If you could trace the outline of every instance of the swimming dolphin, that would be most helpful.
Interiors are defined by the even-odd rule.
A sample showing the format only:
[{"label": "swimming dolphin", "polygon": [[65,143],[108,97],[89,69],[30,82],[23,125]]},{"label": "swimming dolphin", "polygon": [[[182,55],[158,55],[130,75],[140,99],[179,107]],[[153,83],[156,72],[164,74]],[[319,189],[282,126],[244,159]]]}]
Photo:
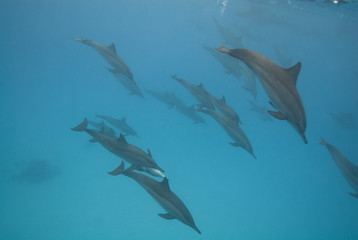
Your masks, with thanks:
[{"label": "swimming dolphin", "polygon": [[114,43],[113,43],[109,46],[108,47],[98,42],[91,40],[84,39],[81,37],[79,38],[75,38],[74,40],[78,42],[82,43],[91,47],[98,52],[101,56],[105,58],[110,65],[114,68],[112,71],[120,73],[124,75],[130,79],[133,79],[133,75],[126,63],[121,59],[117,53]]},{"label": "swimming dolphin", "polygon": [[229,106],[226,102],[226,100],[224,96],[220,99],[217,98],[210,94],[210,95],[215,106],[218,110],[236,123],[238,123],[242,124],[242,123],[238,115],[233,108]]},{"label": "swimming dolphin", "polygon": [[123,159],[129,163],[133,165],[133,168],[141,171],[145,171],[154,176],[163,177],[164,170],[159,167],[152,157],[151,153],[148,148],[148,153],[133,145],[128,143],[123,135],[121,133],[119,139],[107,136],[103,132],[103,128],[100,132],[95,130],[89,129],[87,127],[87,119],[85,118],[83,122],[79,125],[71,129],[74,131],[85,131],[94,138],[89,141],[94,142],[98,142],[107,150]]},{"label": "swimming dolphin", "polygon": [[175,75],[171,76],[171,77],[183,85],[198,101],[200,103],[199,106],[206,107],[211,109],[215,109],[215,108],[208,93],[205,89],[202,83],[198,84],[200,85],[195,85],[190,82],[183,79],[179,78]]},{"label": "swimming dolphin", "polygon": [[305,134],[305,132],[307,125],[305,112],[302,101],[296,87],[297,78],[301,68],[301,63],[299,62],[291,68],[285,69],[282,68],[268,58],[254,51],[247,49],[227,49],[224,45],[218,49],[218,51],[229,54],[231,56],[241,60],[247,64],[250,69],[256,73],[271,101],[271,104],[279,111],[275,112],[270,110],[268,112],[277,119],[286,120],[293,126],[300,135],[305,143],[307,144],[307,140]]},{"label": "swimming dolphin", "polygon": [[138,136],[136,132],[132,127],[128,125],[125,117],[121,118],[123,119],[118,119],[105,115],[100,115],[96,114],[96,117],[100,118],[106,121],[113,126],[121,130],[125,136],[131,135],[136,136]]},{"label": "swimming dolphin", "polygon": [[253,149],[251,144],[248,138],[244,132],[238,125],[237,123],[223,114],[216,111],[212,109],[206,109],[200,108],[196,111],[202,112],[214,118],[226,132],[234,141],[234,142],[229,144],[235,147],[241,147],[247,151],[256,159],[256,157],[254,153],[253,154]]},{"label": "swimming dolphin", "polygon": [[174,92],[170,93],[168,92],[162,92],[150,90],[146,90],[149,94],[161,101],[165,103],[172,109],[174,109],[189,118],[193,120],[193,123],[206,123],[204,119],[195,111],[194,107],[189,107],[180,99],[174,94]]},{"label": "swimming dolphin", "polygon": [[242,48],[242,39],[231,32],[229,28],[224,28],[214,16],[213,19],[217,28],[217,29],[223,38],[226,44],[227,44],[234,48]]},{"label": "swimming dolphin", "polygon": [[189,226],[197,232],[201,234],[200,230],[196,226],[192,216],[187,208],[184,204],[176,194],[172,192],[169,186],[168,179],[165,177],[163,181],[159,182],[147,176],[137,172],[132,171],[129,169],[124,170],[124,163],[122,162],[120,166],[109,174],[113,175],[117,175],[122,174],[133,179],[145,189],[158,203],[167,213],[161,214],[157,214],[161,217],[168,220],[176,219]]},{"label": "swimming dolphin", "polygon": [[358,166],[355,165],[350,161],[336,148],[332,145],[327,142],[322,138],[321,142],[319,143],[327,147],[332,156],[334,161],[345,178],[349,184],[357,193],[349,193],[352,197],[358,198]]}]

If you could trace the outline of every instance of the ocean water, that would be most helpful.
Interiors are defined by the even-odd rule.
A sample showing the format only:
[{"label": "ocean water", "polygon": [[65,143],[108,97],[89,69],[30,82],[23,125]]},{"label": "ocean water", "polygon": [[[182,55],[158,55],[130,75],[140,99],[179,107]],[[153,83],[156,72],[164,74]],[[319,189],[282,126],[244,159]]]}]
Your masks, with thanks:
[{"label": "ocean water", "polygon": [[[335,146],[350,160],[358,166],[358,90],[358,5],[353,3],[336,5],[317,1],[236,1],[228,0],[184,1],[144,0],[122,1],[86,1],[2,0],[0,4],[0,110],[1,147],[0,156],[0,240],[55,239],[223,239],[358,240],[358,201],[348,194],[352,189],[339,171],[327,149],[319,144],[321,136]],[[267,96],[258,80],[256,101],[242,86],[244,82],[227,73],[222,66],[203,46],[219,47],[226,41],[212,18],[217,19],[223,29],[241,38],[242,47],[257,51],[278,63],[277,47],[294,64],[299,61],[303,63],[297,84],[307,115],[307,145],[287,122],[274,119],[264,121],[250,110],[249,100],[272,110]],[[90,135],[69,130],[84,119],[97,120],[95,113],[121,118],[126,115],[127,122],[137,131],[139,137],[127,136],[127,141],[145,150],[149,148],[158,165],[164,169],[172,191],[178,195],[188,208],[202,234],[176,220],[166,220],[156,215],[165,212],[141,186],[126,176],[111,176],[106,173],[116,168],[122,160],[98,144],[89,142]],[[145,99],[130,94],[106,68],[110,66],[99,54],[89,47],[73,40],[80,36],[108,45],[115,43],[118,54],[133,72],[134,79],[141,90],[173,91],[189,106],[197,102],[187,90],[169,76],[175,75],[196,84],[203,83],[207,91],[217,97],[225,96],[227,101],[238,113],[243,123],[242,128],[250,140],[257,158],[256,160],[243,149],[230,146],[232,140],[214,120],[202,114],[207,124],[193,124],[191,120],[144,92]],[[341,112],[349,114],[354,122],[348,125],[330,116]]]}]

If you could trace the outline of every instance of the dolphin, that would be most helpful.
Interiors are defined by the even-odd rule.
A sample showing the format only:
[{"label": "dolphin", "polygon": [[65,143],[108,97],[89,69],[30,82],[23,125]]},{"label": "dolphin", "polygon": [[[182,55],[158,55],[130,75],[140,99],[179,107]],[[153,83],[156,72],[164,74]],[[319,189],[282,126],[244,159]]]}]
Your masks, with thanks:
[{"label": "dolphin", "polygon": [[356,122],[355,118],[354,118],[352,113],[340,112],[338,113],[328,113],[332,118],[335,122],[343,128],[355,128],[356,126]]},{"label": "dolphin", "polygon": [[335,147],[327,142],[322,138],[320,144],[326,146],[328,150],[332,156],[334,161],[345,178],[349,184],[357,193],[349,193],[352,197],[358,198],[358,166],[357,166],[350,161]]},{"label": "dolphin", "polygon": [[168,220],[176,219],[189,226],[197,232],[201,234],[200,230],[196,226],[193,218],[191,214],[187,208],[177,195],[170,190],[168,179],[165,177],[161,183],[147,176],[137,172],[131,171],[129,167],[129,169],[124,170],[124,165],[123,161],[118,168],[108,174],[112,175],[117,175],[122,174],[133,179],[145,189],[158,203],[167,213],[161,214],[157,214],[161,217]]},{"label": "dolphin", "polygon": [[114,128],[111,128],[105,125],[104,121],[102,119],[102,122],[87,121],[89,122],[87,123],[95,127],[97,131],[98,130],[101,130],[103,128],[105,136],[106,135],[112,137],[116,137],[116,132],[112,129]]},{"label": "dolphin", "polygon": [[276,57],[280,65],[284,67],[288,67],[292,65],[292,58],[288,57],[282,52],[285,49],[280,48],[276,45],[274,45],[274,49]]},{"label": "dolphin", "polygon": [[95,130],[89,129],[87,127],[87,119],[85,118],[83,122],[77,126],[71,129],[74,131],[85,131],[94,138],[89,141],[94,142],[98,142],[105,148],[112,153],[128,162],[128,163],[132,164],[133,168],[141,171],[145,171],[154,176],[163,177],[164,170],[159,167],[152,157],[151,153],[148,148],[148,153],[133,145],[128,143],[123,135],[121,133],[119,139],[104,135],[103,128],[100,132]]},{"label": "dolphin", "polygon": [[113,71],[116,72],[120,73],[124,75],[130,79],[133,79],[133,75],[126,63],[121,59],[117,53],[114,43],[113,43],[109,46],[108,47],[98,42],[91,40],[84,39],[82,37],[78,38],[73,39],[78,42],[82,43],[91,47],[99,53],[102,57],[106,59],[109,64],[114,68]]},{"label": "dolphin", "polygon": [[200,85],[195,85],[183,79],[179,78],[175,75],[171,76],[171,77],[180,83],[197,99],[200,104],[198,105],[201,106],[206,107],[211,109],[215,109],[215,108],[208,93],[205,89],[202,83],[198,84]]},{"label": "dolphin", "polygon": [[149,94],[166,104],[171,108],[181,113],[187,117],[193,120],[193,123],[206,123],[204,119],[194,110],[194,107],[189,107],[180,99],[174,94],[174,92],[170,93],[168,92],[162,92],[151,90],[146,90]]},{"label": "dolphin", "polygon": [[251,144],[248,138],[244,132],[239,126],[239,125],[230,118],[212,109],[206,109],[200,108],[196,111],[202,112],[214,118],[234,141],[234,142],[229,144],[235,147],[241,147],[247,151],[256,159],[256,157],[254,153],[253,154],[253,149]]},{"label": "dolphin", "polygon": [[242,123],[238,115],[235,111],[235,110],[230,107],[226,102],[226,100],[224,96],[220,99],[217,98],[211,95],[210,95],[215,106],[218,110],[236,123],[238,123],[242,124]]},{"label": "dolphin", "polygon": [[235,58],[242,60],[252,71],[256,73],[271,101],[271,104],[279,111],[275,112],[270,110],[268,112],[277,119],[288,121],[300,135],[305,143],[307,144],[307,140],[305,134],[306,126],[307,128],[306,116],[302,101],[296,87],[297,78],[301,68],[301,63],[299,62],[291,68],[283,69],[271,60],[263,55],[248,49],[227,49],[223,44],[222,47],[218,48],[218,51],[228,54]]},{"label": "dolphin", "polygon": [[221,35],[226,43],[232,47],[237,48],[242,48],[242,39],[231,32],[229,28],[224,28],[214,16],[213,19],[218,30]]},{"label": "dolphin", "polygon": [[123,132],[125,136],[131,135],[136,136],[138,136],[136,132],[132,127],[128,125],[125,117],[121,118],[123,119],[118,119],[105,115],[100,115],[96,114],[96,117],[100,118],[106,121],[113,126],[119,129]]}]

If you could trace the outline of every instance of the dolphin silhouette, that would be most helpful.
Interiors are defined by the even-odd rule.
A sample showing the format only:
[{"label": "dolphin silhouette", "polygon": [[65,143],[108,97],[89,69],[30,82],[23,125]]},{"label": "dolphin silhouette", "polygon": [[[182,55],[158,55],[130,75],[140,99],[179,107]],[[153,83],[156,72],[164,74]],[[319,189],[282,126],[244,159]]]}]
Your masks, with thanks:
[{"label": "dolphin silhouette", "polygon": [[306,126],[307,128],[306,116],[302,101],[296,87],[297,78],[301,68],[301,63],[299,62],[291,68],[283,69],[271,60],[263,55],[254,51],[247,49],[228,49],[224,45],[216,50],[228,54],[233,57],[241,60],[254,72],[255,72],[264,88],[271,101],[271,104],[279,111],[273,111],[269,110],[268,112],[274,117],[281,120],[287,120],[300,135],[305,143],[307,144],[307,140],[305,134]]},{"label": "dolphin silhouette", "polygon": [[133,179],[145,189],[158,203],[168,213],[160,214],[158,215],[163,218],[168,220],[177,219],[183,223],[191,227],[197,232],[201,234],[200,230],[196,226],[193,219],[192,215],[184,204],[176,194],[172,192],[169,186],[168,179],[165,177],[161,183],[147,176],[137,172],[132,171],[131,168],[124,170],[124,164],[122,160],[121,165],[113,171],[108,173],[111,175],[117,175],[122,174]]},{"label": "dolphin silhouette", "polygon": [[327,142],[322,138],[320,144],[326,146],[326,147],[332,156],[332,157],[342,174],[345,178],[349,184],[357,193],[349,193],[352,197],[358,198],[358,166],[355,165],[350,161],[335,147],[329,143]]}]

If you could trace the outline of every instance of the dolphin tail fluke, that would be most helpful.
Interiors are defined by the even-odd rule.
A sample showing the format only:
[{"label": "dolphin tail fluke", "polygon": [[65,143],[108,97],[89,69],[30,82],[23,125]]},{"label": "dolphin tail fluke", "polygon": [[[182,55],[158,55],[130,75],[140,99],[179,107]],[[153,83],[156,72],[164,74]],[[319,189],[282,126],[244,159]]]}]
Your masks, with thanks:
[{"label": "dolphin tail fluke", "polygon": [[107,173],[114,176],[122,174],[124,171],[124,162],[122,161],[119,167],[118,167],[114,170],[110,172]]},{"label": "dolphin tail fluke", "polygon": [[358,193],[348,193],[353,197],[358,198]]},{"label": "dolphin tail fluke", "polygon": [[220,52],[225,53],[229,53],[230,52],[229,48],[228,50],[224,44],[221,44],[223,45],[219,48],[215,48]]},{"label": "dolphin tail fluke", "polygon": [[76,131],[85,131],[87,128],[87,123],[88,123],[86,118],[85,118],[82,123],[77,126],[73,128],[71,128],[71,130]]}]

